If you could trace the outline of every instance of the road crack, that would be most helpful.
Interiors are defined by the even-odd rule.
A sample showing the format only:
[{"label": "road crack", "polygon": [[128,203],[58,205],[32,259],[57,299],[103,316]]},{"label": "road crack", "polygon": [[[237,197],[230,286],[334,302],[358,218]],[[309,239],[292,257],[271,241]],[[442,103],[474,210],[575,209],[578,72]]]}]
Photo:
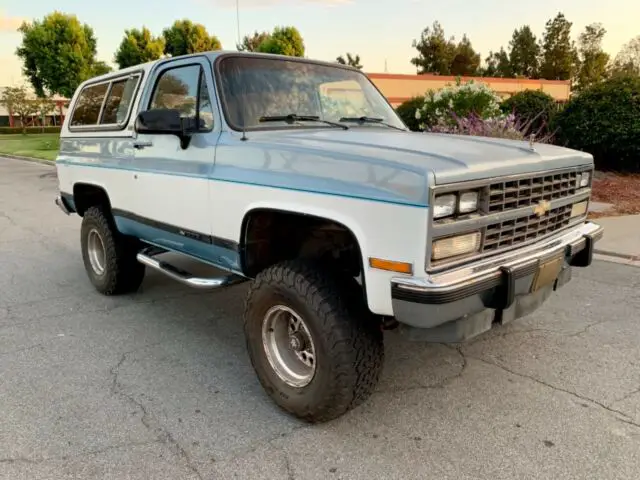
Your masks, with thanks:
[{"label": "road crack", "polygon": [[467,359],[460,346],[453,347],[446,344],[440,344],[449,349],[455,350],[459,355],[461,360],[460,369],[455,373],[433,384],[427,385],[421,385],[421,384],[403,387],[384,389],[378,389],[373,394],[406,392],[420,390],[442,389],[463,376],[467,369],[468,365]]},{"label": "road crack", "polygon": [[55,461],[67,461],[70,459],[77,459],[89,456],[94,456],[114,450],[128,449],[128,448],[140,446],[146,446],[161,443],[159,440],[151,440],[153,441],[137,442],[132,442],[121,444],[109,445],[99,449],[83,451],[76,454],[36,458],[19,457],[7,458],[0,458],[0,463],[10,464],[19,463],[38,464]]},{"label": "road crack", "polygon": [[133,405],[142,412],[141,422],[145,428],[157,436],[156,440],[171,447],[176,456],[182,459],[187,469],[191,471],[198,479],[203,480],[203,477],[185,449],[175,438],[172,433],[158,422],[151,414],[146,406],[141,402],[136,399],[134,395],[126,392],[119,379],[120,369],[127,360],[129,356],[139,350],[157,345],[163,342],[156,342],[122,354],[118,362],[110,371],[112,378],[111,390],[112,394],[119,396]]},{"label": "road crack", "polygon": [[530,375],[515,371],[507,367],[480,357],[469,356],[467,357],[498,368],[518,377],[530,380],[553,390],[565,393],[576,398],[593,404],[616,416],[616,419],[627,424],[640,428],[640,423],[635,422],[630,416],[623,412],[594,399],[582,395],[567,389],[549,383]]},{"label": "road crack", "polygon": [[4,356],[18,353],[38,348],[42,348],[44,344],[43,343],[40,343],[26,347],[21,348],[5,352],[0,352],[0,356]]},{"label": "road crack", "polygon": [[285,463],[285,467],[287,475],[287,479],[290,480],[295,480],[295,476],[294,473],[289,456],[286,451],[282,449],[283,454]]}]

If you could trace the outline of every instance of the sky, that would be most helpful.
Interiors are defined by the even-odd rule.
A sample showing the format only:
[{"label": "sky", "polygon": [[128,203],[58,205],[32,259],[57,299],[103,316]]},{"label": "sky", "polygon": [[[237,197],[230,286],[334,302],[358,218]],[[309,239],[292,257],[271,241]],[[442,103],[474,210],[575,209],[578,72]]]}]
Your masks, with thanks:
[{"label": "sky", "polygon": [[[437,20],[441,23],[447,36],[454,36],[458,41],[465,32],[484,59],[490,50],[498,50],[502,45],[506,48],[515,28],[528,23],[539,38],[546,22],[561,10],[573,25],[572,33],[575,40],[587,24],[601,22],[607,31],[603,44],[605,50],[614,56],[625,42],[640,34],[640,3],[636,0],[539,0],[530,3],[500,0],[238,0],[239,4],[240,35],[271,29],[279,25],[293,25],[299,29],[305,41],[306,57],[331,61],[348,51],[360,55],[365,72],[378,73],[386,71],[390,73],[417,73],[410,60],[416,53],[411,41],[418,38],[423,29]],[[22,83],[21,65],[14,53],[22,38],[15,30],[23,20],[39,19],[53,10],[74,14],[83,22],[92,25],[98,41],[98,58],[112,64],[113,55],[127,28],[147,26],[157,36],[177,19],[186,18],[202,24],[220,39],[224,49],[234,50],[238,37],[236,0],[146,0],[111,0],[97,3],[84,0],[31,0],[24,2],[0,0],[0,86]]]}]

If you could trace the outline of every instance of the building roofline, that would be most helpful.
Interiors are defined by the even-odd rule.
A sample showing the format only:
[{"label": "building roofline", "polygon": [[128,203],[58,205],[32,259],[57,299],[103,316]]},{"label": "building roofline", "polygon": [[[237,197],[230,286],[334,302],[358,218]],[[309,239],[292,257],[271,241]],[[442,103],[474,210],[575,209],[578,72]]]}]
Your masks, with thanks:
[{"label": "building roofline", "polygon": [[[467,81],[471,80],[484,82],[499,83],[517,83],[539,85],[543,84],[552,85],[570,85],[570,80],[557,80],[535,79],[508,77],[509,78],[499,77],[460,76],[460,78]],[[382,73],[367,73],[366,75],[372,79],[407,80],[425,80],[448,81],[455,81],[458,77],[454,76],[429,74],[404,74]]]}]

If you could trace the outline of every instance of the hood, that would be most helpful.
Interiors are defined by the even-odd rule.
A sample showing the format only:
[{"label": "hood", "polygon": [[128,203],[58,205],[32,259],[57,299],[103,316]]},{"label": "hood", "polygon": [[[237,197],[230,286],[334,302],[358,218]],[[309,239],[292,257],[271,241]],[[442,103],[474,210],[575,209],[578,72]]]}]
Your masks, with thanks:
[{"label": "hood", "polygon": [[533,151],[528,141],[446,134],[406,132],[369,127],[340,130],[269,132],[269,139],[280,144],[289,144],[312,149],[318,148],[336,155],[351,155],[403,165],[411,169],[432,173],[436,184],[442,184],[569,167],[592,163],[592,156],[586,153],[558,146],[535,143]]},{"label": "hood", "polygon": [[237,139],[223,134],[216,149],[215,176],[221,180],[245,183],[255,183],[266,186],[418,206],[428,206],[429,185],[482,179],[593,163],[590,155],[557,146],[538,144],[531,150],[528,142],[511,140],[441,134],[405,132],[377,127],[353,127],[349,130],[331,129],[270,130],[247,132],[248,141],[242,142],[239,150]]}]

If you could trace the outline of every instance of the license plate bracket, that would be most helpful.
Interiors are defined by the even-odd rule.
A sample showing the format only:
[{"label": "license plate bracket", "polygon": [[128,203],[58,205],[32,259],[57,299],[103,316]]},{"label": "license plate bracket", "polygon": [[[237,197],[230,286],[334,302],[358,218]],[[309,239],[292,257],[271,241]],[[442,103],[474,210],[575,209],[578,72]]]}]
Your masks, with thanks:
[{"label": "license plate bracket", "polygon": [[557,279],[562,269],[564,262],[564,257],[557,257],[540,263],[533,280],[531,287],[531,293],[535,292],[552,283]]}]

